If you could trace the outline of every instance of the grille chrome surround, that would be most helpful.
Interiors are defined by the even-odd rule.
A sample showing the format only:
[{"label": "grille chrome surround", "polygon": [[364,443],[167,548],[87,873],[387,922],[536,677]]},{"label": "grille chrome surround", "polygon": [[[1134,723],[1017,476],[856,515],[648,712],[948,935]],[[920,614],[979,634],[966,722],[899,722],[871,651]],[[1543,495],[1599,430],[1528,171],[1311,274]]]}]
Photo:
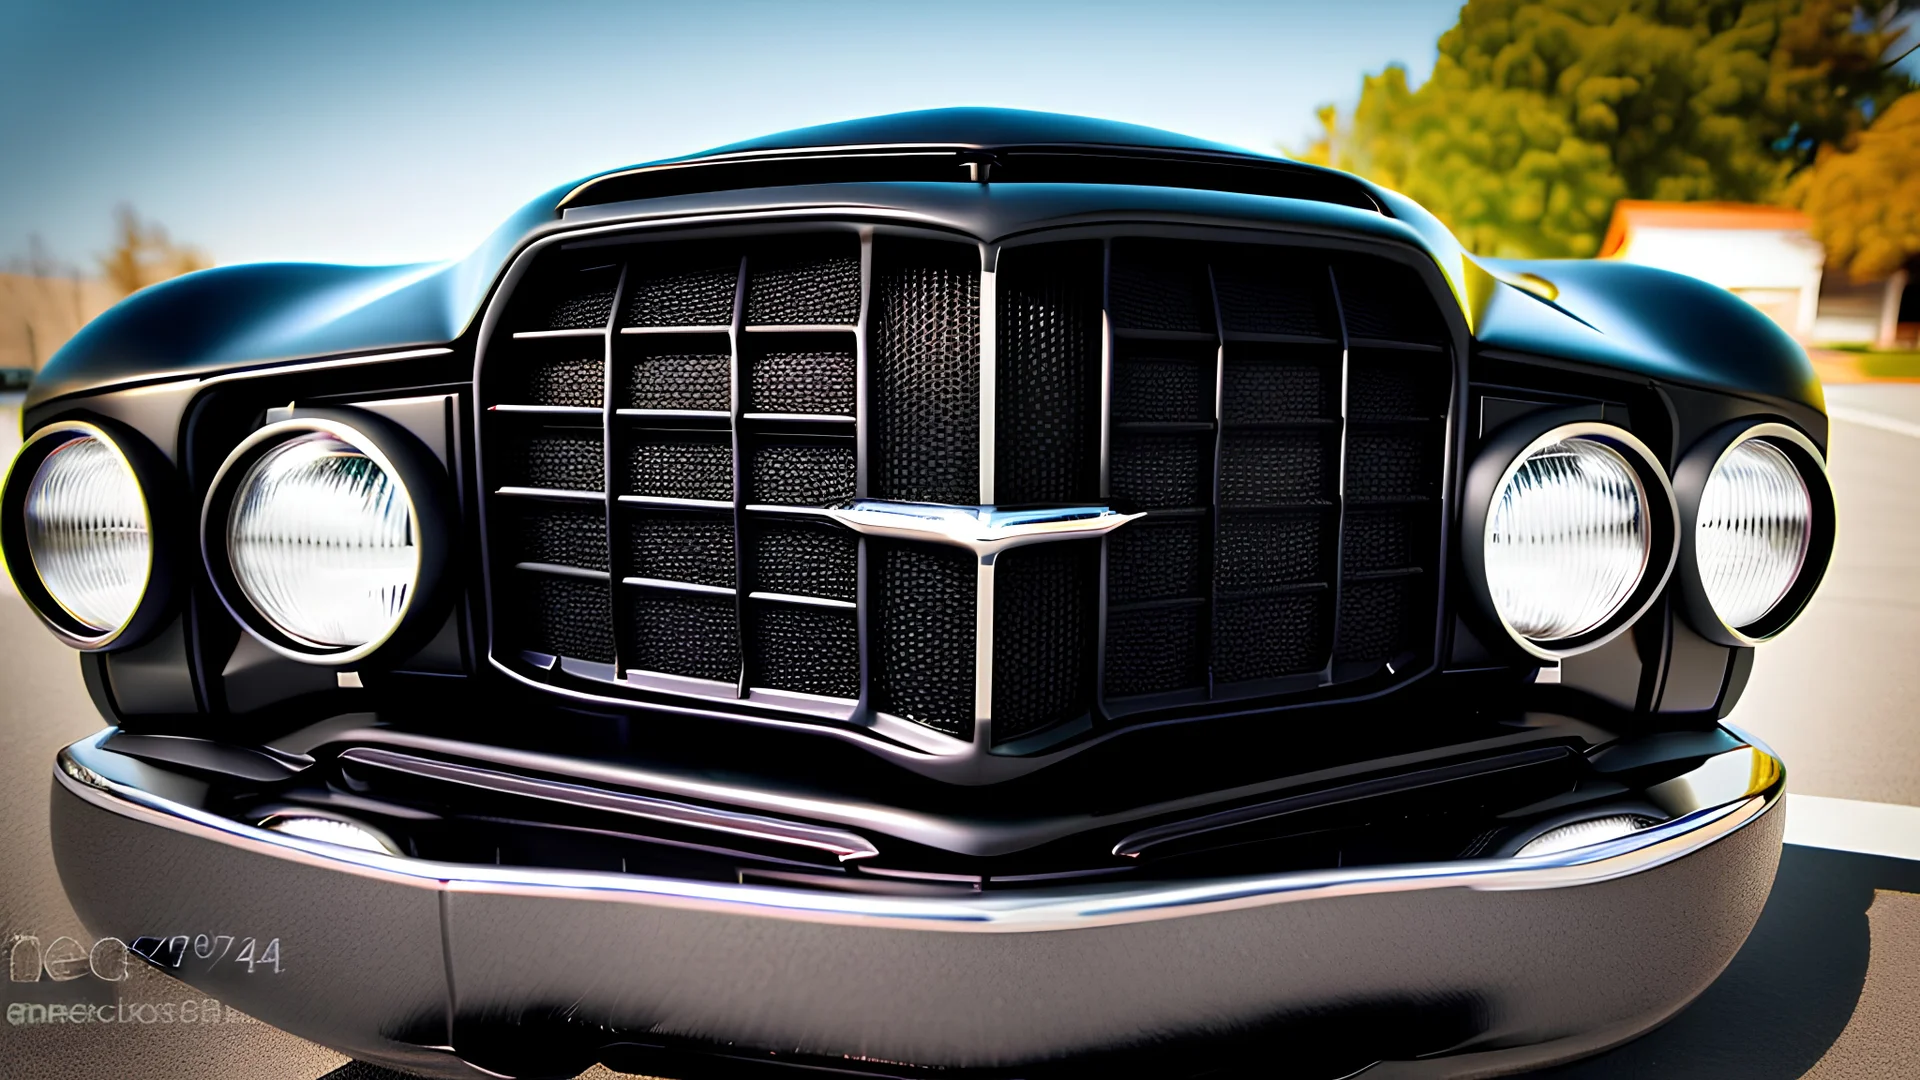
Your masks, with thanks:
[{"label": "grille chrome surround", "polygon": [[[1440,583],[1459,391],[1458,344],[1426,282],[1403,263],[1324,242],[1217,230],[1186,240],[1169,228],[1082,229],[1005,247],[853,221],[739,228],[702,242],[626,237],[547,249],[488,312],[477,379],[494,666],[570,696],[833,729],[910,760],[990,778],[1130,723],[1370,696],[1432,670],[1440,641]],[[1204,676],[1173,686],[1115,676],[1128,619],[1186,608]],[[606,541],[575,566],[515,549],[544,528],[527,520],[600,509]],[[1135,469],[1157,445],[1190,443],[1205,473],[1178,506]],[[1323,281],[1334,319],[1303,334],[1298,298],[1261,306],[1262,260],[1280,276]],[[963,622],[928,638],[940,673],[915,674],[927,657],[879,646],[928,627],[913,592],[932,587]],[[1305,534],[1323,579],[1302,589],[1234,553],[1299,548]],[[1063,542],[1020,567],[1021,605],[995,596],[995,564],[1004,548]],[[1189,268],[1189,301],[1157,313],[1151,269],[1164,252]],[[1204,586],[1201,596],[1138,596],[1137,566],[1184,559],[1167,577]],[[932,550],[972,554],[971,599],[926,577]],[[1271,462],[1297,462],[1303,452],[1332,472],[1326,499]],[[1184,375],[1196,376],[1195,416],[1138,419],[1141,400],[1179,410]],[[1396,501],[1370,488],[1402,466],[1417,474],[1420,496]],[[1304,625],[1312,653],[1265,647],[1262,631]],[[567,456],[598,452],[599,490],[540,482],[586,475]],[[1070,708],[1029,654],[1074,667]],[[558,432],[574,441],[544,473],[526,449]],[[900,686],[951,688],[934,712],[896,700]],[[1393,373],[1416,366],[1425,415],[1391,414],[1411,391]],[[995,665],[995,616],[1016,608],[1011,658]],[[994,700],[1049,701],[1060,713],[994,717]],[[1067,496],[1033,506],[995,506],[995,493]],[[784,301],[801,315],[853,321],[770,323]],[[1380,297],[1383,266],[1414,291]],[[1394,305],[1410,305],[1427,325],[1408,332]],[[1339,300],[1344,274],[1362,294],[1353,312]],[[582,377],[592,358],[602,367],[598,400]],[[544,530],[562,538],[584,536],[584,520]],[[1397,619],[1385,632],[1366,619],[1369,605]],[[721,266],[732,267],[729,309],[721,311]],[[1317,520],[1305,530],[1261,518]],[[1035,430],[1071,413],[1061,433]]]}]

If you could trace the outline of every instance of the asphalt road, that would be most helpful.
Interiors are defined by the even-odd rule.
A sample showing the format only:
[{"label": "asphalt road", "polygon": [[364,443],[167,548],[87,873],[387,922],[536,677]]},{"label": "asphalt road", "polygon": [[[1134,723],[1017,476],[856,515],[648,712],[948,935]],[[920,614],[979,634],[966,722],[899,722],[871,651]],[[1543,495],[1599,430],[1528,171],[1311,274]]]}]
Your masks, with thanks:
[{"label": "asphalt road", "polygon": [[[1749,689],[1733,719],[1773,745],[1788,763],[1791,792],[1920,806],[1920,661],[1920,384],[1830,387],[1836,417],[1830,457],[1842,517],[1836,555],[1825,586],[1811,608],[1781,640],[1763,647]],[[1688,1056],[1713,1040],[1720,1011],[1747,1032],[1801,1031],[1768,1075],[1920,1075],[1920,1061],[1903,1058],[1901,1072],[1884,1072],[1886,1041],[1857,1036],[1870,1000],[1920,1002],[1920,906],[1882,898],[1920,890],[1920,876],[1884,859],[1847,871],[1790,849],[1776,903],[1728,976],[1698,1005],[1654,1038],[1578,1070],[1578,1075],[1735,1075]],[[75,656],[45,633],[6,583],[0,579],[0,944],[20,933],[85,937],[64,899],[50,852],[45,812],[51,761],[56,749],[102,726],[81,686]],[[239,1076],[312,1080],[346,1063],[339,1055],[257,1023],[77,1030],[0,1028],[0,1077],[75,1077],[145,1075],[184,1077]],[[1815,976],[1834,968],[1832,1001],[1812,1003],[1819,1024],[1809,1025],[1800,995],[1764,989],[1807,977],[1809,928],[1832,924],[1835,949],[1815,949]],[[157,973],[142,970],[122,994],[126,1000],[181,1000],[199,995]],[[0,398],[0,461],[9,458],[18,436],[13,402]],[[1854,1056],[1833,1058],[1846,1031],[1856,1031]],[[1920,1018],[1889,1005],[1907,1027],[1920,1031]],[[1843,892],[1838,884],[1849,872],[1862,877]]]}]

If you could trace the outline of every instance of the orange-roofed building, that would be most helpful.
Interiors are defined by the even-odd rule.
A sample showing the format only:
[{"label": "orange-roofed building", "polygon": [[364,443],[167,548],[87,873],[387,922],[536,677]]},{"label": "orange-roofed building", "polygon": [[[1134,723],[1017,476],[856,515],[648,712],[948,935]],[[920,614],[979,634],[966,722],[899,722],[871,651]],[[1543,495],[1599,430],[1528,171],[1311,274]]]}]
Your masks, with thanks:
[{"label": "orange-roofed building", "polygon": [[1824,274],[1825,252],[1812,236],[1806,215],[1794,209],[1756,204],[1622,200],[1617,204],[1599,255],[1667,269],[1720,285],[1754,304],[1797,338],[1810,343],[1875,343],[1885,347],[1893,343],[1906,275],[1903,270],[1884,282],[1854,283],[1839,274]]}]

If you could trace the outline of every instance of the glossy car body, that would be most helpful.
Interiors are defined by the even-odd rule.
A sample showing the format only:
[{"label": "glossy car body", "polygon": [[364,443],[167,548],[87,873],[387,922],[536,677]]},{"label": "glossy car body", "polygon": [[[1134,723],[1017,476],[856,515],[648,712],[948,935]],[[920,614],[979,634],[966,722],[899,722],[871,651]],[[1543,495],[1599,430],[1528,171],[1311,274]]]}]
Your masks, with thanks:
[{"label": "glossy car body", "polygon": [[[1817,453],[1827,438],[1820,388],[1799,346],[1738,298],[1693,280],[1621,263],[1474,260],[1417,205],[1347,177],[1130,126],[994,110],[943,110],[806,130],[591,179],[537,199],[464,261],[428,267],[247,266],[208,271],[139,293],[84,330],[34,382],[24,428],[93,421],[154,450],[148,498],[182,535],[157,624],[81,661],[109,730],[62,753],[53,794],[55,844],[68,893],[88,923],[255,1016],[366,1059],[437,1075],[571,1075],[592,1060],[666,1071],[773,1062],[877,1073],[1106,1071],[1124,1059],[1175,1073],[1280,1061],[1308,1075],[1482,1075],[1590,1053],[1657,1025],[1712,981],[1757,919],[1779,854],[1781,765],[1728,726],[1754,651],[1701,624],[1664,558],[1630,619],[1580,651],[1544,658],[1501,638],[1471,584],[1475,464],[1543,423],[1624,428],[1667,474],[1728,428],[1783,424]],[[443,596],[391,645],[347,667],[305,662],[235,604],[210,532],[192,537],[230,453],[270,425],[366,416],[416,454],[450,499]],[[1316,517],[1324,580],[1234,594],[1235,484],[1266,492],[1298,454],[1330,463],[1292,512]],[[1412,449],[1401,566],[1359,571],[1365,490],[1399,475],[1377,463],[1376,430]],[[1120,537],[1211,522],[1187,568],[1213,582],[1169,601],[1127,570]],[[802,353],[846,374],[844,406],[774,409],[759,365]],[[713,582],[649,569],[712,546],[647,547],[647,530],[667,521],[713,523],[736,558]],[[843,541],[847,592],[784,584],[774,536]],[[719,408],[662,403],[624,379],[665,357],[676,377],[713,358]],[[195,954],[199,933],[278,939],[285,967],[269,980]],[[364,852],[276,831],[274,821],[302,813],[361,822],[389,846]],[[1609,815],[1641,823],[1630,835],[1547,854],[1516,854],[1551,829]],[[1277,640],[1275,597],[1308,596],[1307,664],[1236,646]],[[724,270],[711,320],[657,280],[711,262]],[[1332,305],[1311,333],[1248,328],[1303,295]],[[1138,477],[1194,447],[1190,509]],[[833,481],[817,499],[769,464],[813,447]],[[541,530],[562,519],[606,523],[573,562]],[[930,662],[899,644],[947,623],[934,594],[968,605]],[[1149,654],[1193,656],[1173,674],[1116,646],[1147,618]],[[654,615],[697,609],[725,616],[718,644]],[[1423,410],[1365,412],[1373,386],[1427,394]],[[579,445],[590,476],[575,486],[535,448]],[[520,374],[578,363],[606,380],[584,390]],[[1322,399],[1327,413],[1247,420],[1237,409]],[[1319,389],[1260,391],[1244,372],[1283,369]],[[1343,605],[1379,581],[1410,582],[1385,609]],[[1193,608],[1201,644],[1183,644],[1154,613]],[[831,319],[755,315],[762,298],[828,310]],[[1204,416],[1147,417],[1191,386]],[[1061,581],[1068,605],[1026,615],[1018,605]],[[1361,645],[1369,610],[1392,612],[1387,645]],[[958,355],[961,388],[915,379]],[[913,574],[941,565],[963,576],[939,594]],[[1016,713],[1031,696],[1070,685],[1045,715]],[[1201,375],[1129,397],[1162,368]],[[1037,552],[1085,553],[1053,579]],[[1077,372],[1053,398],[1033,370]],[[1320,432],[1263,458],[1272,433]],[[846,651],[790,657],[844,631]]]}]

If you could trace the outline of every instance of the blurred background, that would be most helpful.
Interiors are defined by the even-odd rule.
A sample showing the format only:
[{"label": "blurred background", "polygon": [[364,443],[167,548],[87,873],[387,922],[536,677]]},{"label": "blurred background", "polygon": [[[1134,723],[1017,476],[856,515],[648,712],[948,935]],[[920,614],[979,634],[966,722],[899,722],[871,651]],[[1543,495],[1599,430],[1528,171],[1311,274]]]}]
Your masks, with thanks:
[{"label": "blurred background", "polygon": [[[1693,274],[1743,296],[1809,347],[1835,419],[1829,454],[1843,520],[1833,566],[1817,601],[1783,641],[1766,646],[1736,719],[1782,752],[1794,794],[1920,806],[1920,398],[1920,0],[1370,0],[1363,4],[989,0],[962,5],[726,0],[703,3],[114,3],[89,0],[0,0],[0,461],[18,444],[20,394],[36,370],[89,319],[143,286],[211,265],[251,261],[426,262],[462,257],[518,205],[590,173],[806,125],[917,108],[998,104],[1142,123],[1353,171],[1418,199],[1480,255],[1627,259]],[[43,816],[48,769],[55,749],[100,727],[66,649],[44,633],[0,577],[0,935],[82,933],[60,892]],[[315,1077],[346,1064],[340,1056],[256,1024],[200,1030],[0,1031],[0,1075],[150,1074]],[[1848,988],[1834,1033],[1765,1075],[1920,1075],[1920,902],[1902,929],[1873,924],[1874,971]],[[1677,1039],[1751,1038],[1757,1026],[1681,1019]],[[1792,998],[1795,984],[1764,965],[1755,983]],[[1773,1007],[1716,1006],[1745,1017],[1792,1014]]]}]

